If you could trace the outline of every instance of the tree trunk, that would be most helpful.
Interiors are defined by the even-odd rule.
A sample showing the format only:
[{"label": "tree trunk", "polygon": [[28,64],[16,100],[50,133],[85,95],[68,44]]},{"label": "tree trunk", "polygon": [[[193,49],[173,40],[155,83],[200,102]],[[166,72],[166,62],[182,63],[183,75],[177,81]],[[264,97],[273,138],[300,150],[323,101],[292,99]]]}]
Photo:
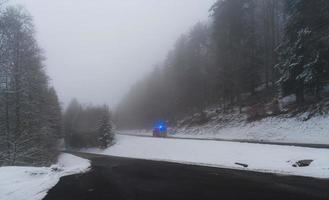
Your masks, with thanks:
[{"label": "tree trunk", "polygon": [[302,81],[298,81],[296,91],[296,99],[298,106],[302,106],[305,101],[304,92],[304,82]]}]

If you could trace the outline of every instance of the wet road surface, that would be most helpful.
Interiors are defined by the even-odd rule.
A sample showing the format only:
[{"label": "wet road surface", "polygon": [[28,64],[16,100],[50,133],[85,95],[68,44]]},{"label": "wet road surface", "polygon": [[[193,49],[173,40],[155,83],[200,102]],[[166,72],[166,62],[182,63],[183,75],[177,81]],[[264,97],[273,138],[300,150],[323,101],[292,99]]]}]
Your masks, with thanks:
[{"label": "wet road surface", "polygon": [[75,155],[86,158],[92,161],[92,169],[88,173],[63,177],[57,185],[51,189],[45,199],[48,200],[162,200],[219,200],[219,199],[228,200],[238,199],[245,200],[310,200],[325,199],[329,200],[329,180],[324,180],[292,176],[282,176],[271,174],[208,167],[153,161],[106,156],[82,153],[74,153]]}]

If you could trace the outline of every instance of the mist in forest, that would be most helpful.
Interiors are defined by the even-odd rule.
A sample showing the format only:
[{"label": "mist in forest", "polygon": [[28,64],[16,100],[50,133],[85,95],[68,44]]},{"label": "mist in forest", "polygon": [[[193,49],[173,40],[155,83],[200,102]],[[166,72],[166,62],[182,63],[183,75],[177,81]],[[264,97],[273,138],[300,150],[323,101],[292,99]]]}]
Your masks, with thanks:
[{"label": "mist in forest", "polygon": [[59,0],[55,1],[33,0],[11,0],[10,4],[14,5],[18,4],[24,6],[33,17],[37,38],[46,58],[47,71],[52,83],[57,91],[61,102],[65,105],[73,98],[77,98],[83,103],[108,104],[112,107],[116,105],[133,84],[142,78],[153,69],[155,64],[163,60],[181,33],[188,31],[196,22],[208,20],[209,10],[215,0],[168,0],[164,1],[152,0],[132,0],[127,1],[115,0],[99,0],[95,1],[83,0]]},{"label": "mist in forest", "polygon": [[55,162],[63,148],[98,148],[105,149],[115,144],[115,134],[127,130],[150,130],[153,124],[153,136],[167,136],[167,124],[172,135],[180,131],[197,130],[202,133],[222,127],[239,125],[281,116],[288,117],[302,116],[303,122],[319,115],[327,115],[329,108],[329,1],[287,0],[171,0],[161,1],[149,0],[111,1],[63,0],[55,1],[33,0],[0,0],[0,166],[47,166]]}]

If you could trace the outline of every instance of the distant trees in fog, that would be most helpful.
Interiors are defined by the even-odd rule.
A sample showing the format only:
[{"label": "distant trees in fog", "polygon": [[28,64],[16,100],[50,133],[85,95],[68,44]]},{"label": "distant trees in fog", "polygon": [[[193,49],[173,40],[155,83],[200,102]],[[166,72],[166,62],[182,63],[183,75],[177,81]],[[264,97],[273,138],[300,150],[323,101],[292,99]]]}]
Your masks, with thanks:
[{"label": "distant trees in fog", "polygon": [[111,114],[109,108],[106,106],[83,106],[75,99],[71,101],[71,102],[65,112],[63,118],[64,130],[66,146],[68,148],[74,148],[95,147],[106,148],[110,146],[113,142],[114,138],[114,128],[112,122]]},{"label": "distant trees in fog", "polygon": [[329,1],[321,0],[317,1],[299,0],[222,0],[216,2],[210,10],[212,18],[208,24],[199,23],[194,26],[189,33],[182,35],[177,41],[173,50],[168,53],[167,59],[150,74],[134,86],[118,108],[118,121],[123,128],[138,128],[149,127],[156,119],[166,119],[172,122],[185,115],[201,111],[208,106],[215,105],[220,105],[224,111],[229,111],[234,107],[251,106],[258,103],[265,104],[282,95],[295,94],[300,107],[304,105],[304,95],[321,97],[320,92],[329,79],[328,33]]},{"label": "distant trees in fog", "polygon": [[43,58],[41,51],[35,39],[35,33],[33,23],[30,15],[23,8],[11,7],[1,10],[0,17],[0,165],[47,165],[55,161],[58,153],[58,140],[62,138],[61,123],[61,111],[56,92],[48,83],[48,78],[44,71]]}]

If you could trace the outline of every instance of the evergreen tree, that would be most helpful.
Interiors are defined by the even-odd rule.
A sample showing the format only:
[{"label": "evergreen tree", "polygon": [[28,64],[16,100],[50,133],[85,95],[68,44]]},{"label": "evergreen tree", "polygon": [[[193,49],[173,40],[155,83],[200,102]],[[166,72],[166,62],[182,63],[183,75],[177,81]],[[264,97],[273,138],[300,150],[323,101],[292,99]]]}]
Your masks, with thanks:
[{"label": "evergreen tree", "polygon": [[284,41],[280,49],[281,60],[277,67],[281,72],[281,76],[279,83],[281,84],[283,93],[296,93],[297,101],[301,105],[304,101],[304,96],[307,89],[310,89],[318,98],[321,88],[328,78],[328,64],[329,59],[328,55],[329,41],[327,35],[329,28],[329,14],[328,10],[329,6],[329,2],[321,0],[317,1],[299,0],[297,1],[287,1],[286,5],[289,15],[289,17],[286,28]]},{"label": "evergreen tree", "polygon": [[103,113],[101,117],[101,119],[99,123],[99,139],[98,137],[99,142],[99,146],[104,149],[112,145],[114,138],[114,134],[111,119],[109,110],[107,106],[104,106],[103,109]]},{"label": "evergreen tree", "polygon": [[222,90],[222,95],[232,103],[234,104],[235,98],[241,109],[241,94],[244,92],[253,92],[256,87],[260,84],[260,77],[259,73],[261,64],[259,55],[260,49],[256,29],[256,3],[252,0],[227,0],[223,1],[219,1],[211,8],[214,21],[214,39],[217,45],[217,61],[220,90]]},{"label": "evergreen tree", "polygon": [[[29,14],[23,8],[9,7],[0,14],[0,22],[1,28],[0,32],[1,42],[0,50],[1,58],[0,69],[2,82],[1,85],[2,89],[1,96],[1,108],[4,112],[0,117],[2,121],[1,131],[5,136],[4,148],[1,153],[5,155],[1,164],[6,165],[47,165],[55,161],[58,152],[57,147],[57,142],[60,136],[60,130],[53,127],[60,127],[60,120],[53,120],[55,111],[61,110],[58,103],[52,103],[48,100],[52,98],[57,99],[54,91],[50,92],[48,78],[44,72],[43,57],[35,39],[35,34],[32,20]],[[57,111],[57,118],[59,114]]]},{"label": "evergreen tree", "polygon": [[114,137],[114,133],[112,121],[110,112],[108,107],[106,106],[81,105],[76,99],[73,99],[66,110],[63,119],[65,140],[66,148],[79,148],[98,147],[105,148],[111,145],[113,141]]},{"label": "evergreen tree", "polygon": [[73,135],[77,134],[77,130],[76,130],[78,118],[82,113],[82,107],[76,99],[73,99],[69,104],[63,116],[63,124],[65,143],[66,149],[68,149],[72,146],[73,140]]}]

